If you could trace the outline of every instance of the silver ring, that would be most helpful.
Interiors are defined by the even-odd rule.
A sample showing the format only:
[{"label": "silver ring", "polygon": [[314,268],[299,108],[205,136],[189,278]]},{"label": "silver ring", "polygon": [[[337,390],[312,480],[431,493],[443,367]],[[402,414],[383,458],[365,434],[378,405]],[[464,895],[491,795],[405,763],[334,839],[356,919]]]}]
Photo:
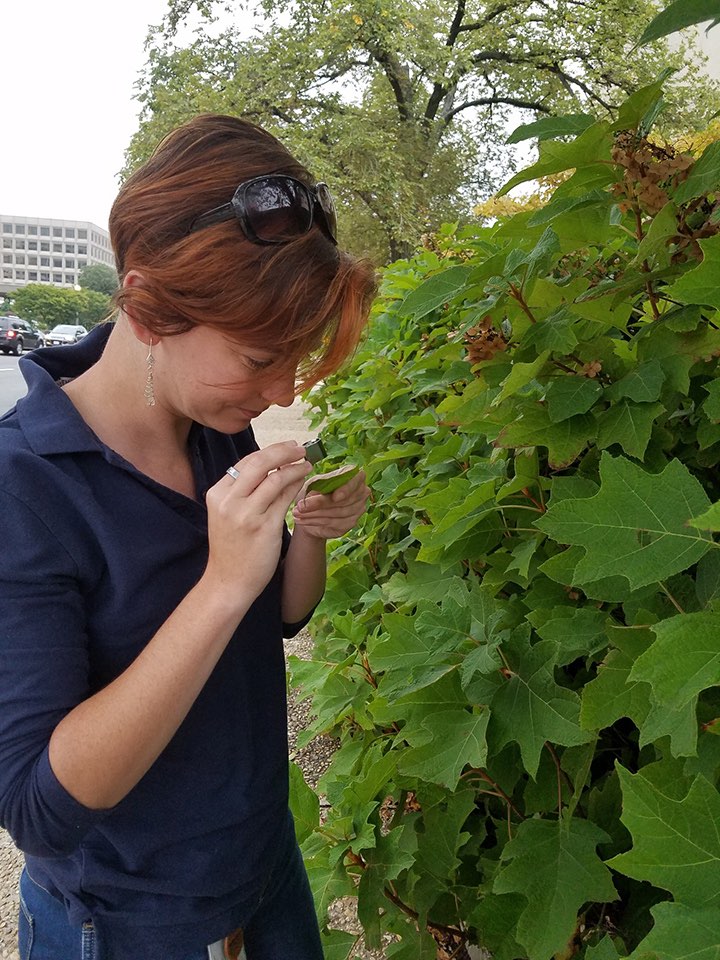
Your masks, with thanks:
[{"label": "silver ring", "polygon": [[230,476],[233,480],[237,480],[240,476],[239,472],[232,465],[226,470],[226,474]]}]

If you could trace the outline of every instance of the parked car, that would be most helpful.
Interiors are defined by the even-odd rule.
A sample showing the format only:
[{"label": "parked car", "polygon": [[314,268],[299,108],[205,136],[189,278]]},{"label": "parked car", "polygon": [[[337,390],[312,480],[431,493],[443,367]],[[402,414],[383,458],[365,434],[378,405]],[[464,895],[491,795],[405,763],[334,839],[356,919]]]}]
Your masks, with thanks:
[{"label": "parked car", "polygon": [[65,345],[77,342],[85,336],[88,331],[84,326],[80,325],[61,324],[54,327],[45,337],[45,342],[47,346],[56,345]]},{"label": "parked car", "polygon": [[23,350],[36,348],[44,345],[44,334],[28,321],[13,315],[0,316],[0,351],[17,355],[22,354]]}]

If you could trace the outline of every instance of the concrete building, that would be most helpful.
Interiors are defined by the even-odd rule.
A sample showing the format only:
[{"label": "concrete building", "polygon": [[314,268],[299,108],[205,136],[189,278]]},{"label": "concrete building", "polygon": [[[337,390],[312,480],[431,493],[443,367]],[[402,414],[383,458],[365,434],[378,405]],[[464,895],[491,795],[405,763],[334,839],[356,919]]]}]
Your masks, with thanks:
[{"label": "concrete building", "polygon": [[29,283],[38,283],[73,288],[78,282],[79,274],[83,267],[98,263],[114,268],[114,259],[107,231],[90,222],[26,217],[0,214],[0,238],[2,262],[0,266],[0,294],[11,292]]}]

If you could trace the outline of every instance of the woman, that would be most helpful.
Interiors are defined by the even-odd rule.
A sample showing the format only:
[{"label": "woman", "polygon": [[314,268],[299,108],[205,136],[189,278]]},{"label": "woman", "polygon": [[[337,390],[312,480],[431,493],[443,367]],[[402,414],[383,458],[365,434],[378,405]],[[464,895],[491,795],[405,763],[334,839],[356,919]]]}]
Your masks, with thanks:
[{"label": "woman", "polygon": [[[271,404],[291,405],[298,383],[309,384],[338,367],[357,342],[373,291],[372,270],[337,249],[332,199],[274,137],[244,120],[202,115],[173,132],[122,189],[111,211],[110,228],[121,283],[116,323],[101,325],[76,346],[45,349],[22,361],[29,392],[0,422],[0,485],[5,503],[0,525],[0,821],[26,855],[21,885],[20,948],[22,960],[194,960],[237,955],[243,938],[249,960],[316,960],[322,956],[316,920],[288,809],[285,684],[282,640],[305,625],[324,590],[326,540],[345,534],[362,514],[368,493],[362,474],[334,494],[300,496],[310,465],[294,441],[258,449],[249,423]],[[292,537],[283,521],[294,502]]]}]

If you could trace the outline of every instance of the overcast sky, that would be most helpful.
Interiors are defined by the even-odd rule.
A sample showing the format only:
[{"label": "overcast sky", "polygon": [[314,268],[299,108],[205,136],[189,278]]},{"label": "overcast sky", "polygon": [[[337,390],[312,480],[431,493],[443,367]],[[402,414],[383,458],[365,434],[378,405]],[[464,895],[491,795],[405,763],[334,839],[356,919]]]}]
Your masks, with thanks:
[{"label": "overcast sky", "polygon": [[0,0],[2,91],[0,117],[0,214],[88,220],[106,228],[109,211],[118,189],[117,174],[123,164],[124,151],[136,127],[139,104],[133,100],[133,85],[145,60],[143,47],[149,23],[159,23],[166,8],[166,0]]}]

